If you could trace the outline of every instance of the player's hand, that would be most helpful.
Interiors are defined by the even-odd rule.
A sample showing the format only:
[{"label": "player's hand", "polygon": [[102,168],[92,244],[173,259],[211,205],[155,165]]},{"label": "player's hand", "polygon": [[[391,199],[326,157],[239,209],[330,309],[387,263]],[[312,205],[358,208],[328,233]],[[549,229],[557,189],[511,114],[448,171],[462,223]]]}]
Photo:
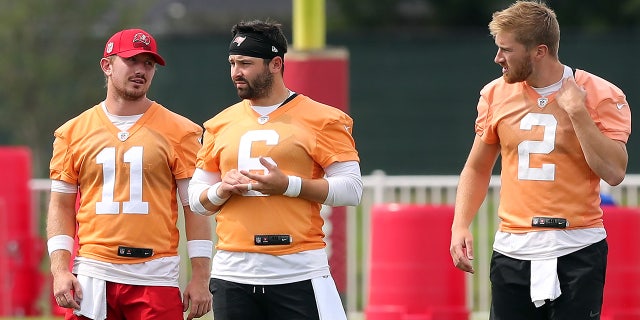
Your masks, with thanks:
[{"label": "player's hand", "polygon": [[183,294],[183,311],[185,312],[189,309],[189,313],[186,319],[189,320],[201,317],[208,313],[212,308],[212,296],[208,288],[208,281],[204,281],[195,279],[192,279],[188,284]]},{"label": "player's hand", "polygon": [[562,80],[562,87],[558,91],[556,96],[556,100],[559,106],[563,109],[569,114],[573,114],[576,112],[585,110],[586,91],[582,88],[578,86],[573,77],[569,77]]},{"label": "player's hand", "polygon": [[265,157],[260,157],[259,162],[268,170],[268,174],[256,174],[242,170],[240,172],[249,179],[253,181],[249,184],[245,185],[243,191],[254,190],[258,191],[264,194],[273,195],[279,195],[284,193],[288,187],[289,181],[288,176],[279,169],[276,164],[269,161]]},{"label": "player's hand", "polygon": [[475,272],[472,263],[474,253],[473,250],[473,236],[467,227],[460,229],[456,229],[452,230],[452,235],[451,239],[450,252],[454,266],[466,272],[473,273]]},{"label": "player's hand", "polygon": [[82,290],[79,282],[75,276],[69,271],[61,271],[53,274],[53,294],[58,306],[65,308],[72,308],[78,310],[80,310],[79,302],[82,300]]},{"label": "player's hand", "polygon": [[233,194],[241,195],[246,189],[246,184],[248,184],[251,180],[237,170],[233,169],[227,172],[222,179],[222,183],[218,190],[218,195],[224,199],[229,197]]}]

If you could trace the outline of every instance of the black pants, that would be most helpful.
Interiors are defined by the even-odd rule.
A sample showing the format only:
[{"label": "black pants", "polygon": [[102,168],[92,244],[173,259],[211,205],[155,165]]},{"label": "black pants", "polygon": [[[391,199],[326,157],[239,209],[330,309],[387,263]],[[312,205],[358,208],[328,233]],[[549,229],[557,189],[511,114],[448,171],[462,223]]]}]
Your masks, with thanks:
[{"label": "black pants", "polygon": [[494,251],[491,261],[490,273],[492,300],[490,316],[490,320],[595,320],[599,319],[603,300],[604,285],[607,261],[608,247],[606,239],[577,251],[558,258],[557,271],[560,283],[561,295],[553,301],[547,301],[543,306],[536,308],[530,298],[530,284],[531,262],[510,258]]},{"label": "black pants", "polygon": [[210,290],[213,296],[213,307],[214,319],[220,320],[319,320],[318,310],[311,280],[279,285],[256,286],[236,283],[213,278],[210,282]]}]

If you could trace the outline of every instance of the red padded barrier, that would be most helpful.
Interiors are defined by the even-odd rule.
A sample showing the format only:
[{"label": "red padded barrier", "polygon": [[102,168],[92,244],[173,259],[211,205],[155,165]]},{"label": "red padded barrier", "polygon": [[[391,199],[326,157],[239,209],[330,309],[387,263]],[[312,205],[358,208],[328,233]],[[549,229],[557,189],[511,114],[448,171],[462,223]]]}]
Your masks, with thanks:
[{"label": "red padded barrier", "polygon": [[0,186],[0,316],[20,316],[37,315],[39,311],[37,301],[43,281],[39,268],[44,248],[43,242],[38,235],[31,206],[31,196],[29,184],[31,177],[31,154],[29,149],[25,147],[17,147],[8,146],[0,148],[0,178],[2,182]]},{"label": "red padded barrier", "polygon": [[[348,50],[344,48],[324,48],[326,49],[307,51],[289,50],[285,57],[286,70],[284,74],[285,81],[291,90],[305,95],[319,102],[330,105],[349,114],[348,96],[349,64]],[[333,207],[327,209],[326,226],[331,228],[323,228],[326,233],[327,249],[329,256],[329,264],[331,268],[332,276],[341,295],[346,293],[347,278],[346,273],[347,260],[346,231],[346,207]]]},{"label": "red padded barrier", "polygon": [[635,208],[608,206],[603,206],[605,227],[607,231],[607,239],[609,250],[604,292],[604,300],[602,312],[602,319],[617,320],[623,320],[640,319],[640,210]]},{"label": "red padded barrier", "polygon": [[366,320],[468,320],[470,314],[466,302],[465,273],[454,267],[449,253],[450,231],[454,210],[453,206],[438,206],[386,204],[372,207],[371,254],[371,262],[369,300],[366,315]]}]

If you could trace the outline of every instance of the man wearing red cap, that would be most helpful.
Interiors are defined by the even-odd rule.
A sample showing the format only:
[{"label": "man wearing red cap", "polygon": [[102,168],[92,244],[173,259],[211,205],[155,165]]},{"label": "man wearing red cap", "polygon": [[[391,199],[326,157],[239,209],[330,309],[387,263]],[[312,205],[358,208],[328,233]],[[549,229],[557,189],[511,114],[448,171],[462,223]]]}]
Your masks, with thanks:
[{"label": "man wearing red cap", "polygon": [[[189,308],[187,319],[198,318],[211,310],[211,295],[208,291],[209,266],[212,252],[211,227],[207,218],[191,213],[187,192],[189,181],[195,169],[195,156],[200,147],[201,127],[148,98],[147,94],[156,70],[156,64],[165,65],[165,61],[158,53],[156,42],[150,34],[140,29],[128,29],[116,33],[107,41],[100,64],[107,83],[106,99],[56,129],[50,166],[51,198],[47,221],[48,247],[53,278],[53,293],[58,305],[68,309],[65,319],[180,319]],[[179,231],[176,226],[178,218],[178,194],[183,207],[188,251],[192,267],[192,278],[181,298],[178,283],[180,259],[178,253]],[[78,239],[78,247],[71,271],[69,269],[76,234]],[[80,194],[80,201],[76,210],[76,199]]]}]

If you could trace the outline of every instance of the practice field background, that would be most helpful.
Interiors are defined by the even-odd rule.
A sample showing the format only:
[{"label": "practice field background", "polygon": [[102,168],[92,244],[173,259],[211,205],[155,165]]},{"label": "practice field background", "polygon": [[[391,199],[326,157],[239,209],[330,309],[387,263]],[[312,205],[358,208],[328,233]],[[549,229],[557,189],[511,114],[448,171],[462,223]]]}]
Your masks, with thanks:
[{"label": "practice field background", "polygon": [[[33,318],[0,318],[0,320],[61,320],[64,318],[58,317],[37,317]],[[484,315],[478,315],[469,320],[484,320],[488,319],[488,317]],[[213,316],[209,313],[204,316],[198,319],[205,320],[213,320]],[[348,319],[351,320],[364,320],[364,318],[362,317],[352,317]]]},{"label": "practice field background", "polygon": [[[34,152],[34,178],[45,177],[51,150],[51,132],[66,119],[93,105],[103,94],[103,77],[96,65],[104,43],[103,35],[122,25],[146,27],[156,35],[168,65],[158,69],[150,96],[171,109],[201,123],[238,99],[229,79],[227,56],[230,27],[240,15],[244,18],[282,17],[290,40],[296,41],[290,34],[291,0],[258,1],[180,1],[207,3],[216,10],[193,6],[196,13],[202,13],[202,20],[187,17],[183,21],[195,22],[199,27],[187,23],[183,32],[176,32],[178,25],[161,26],[158,20],[169,16],[160,11],[163,1],[147,1],[149,14],[141,15],[130,7],[131,3],[110,0],[86,2],[111,6],[110,10],[81,10],[78,0],[52,3],[36,0],[2,1],[0,10],[0,39],[13,45],[1,47],[3,54],[0,97],[0,144],[28,145]],[[339,29],[335,19],[330,22],[327,45],[347,48],[349,52],[349,113],[355,120],[354,135],[361,158],[362,174],[368,175],[378,168],[391,175],[458,175],[466,158],[473,136],[473,123],[479,91],[485,83],[500,75],[500,67],[493,62],[496,48],[485,27],[492,9],[478,10],[474,6],[493,8],[499,1],[469,1],[457,2],[445,1],[426,1],[433,3],[451,3],[453,10],[444,10],[436,17],[459,16],[464,20],[452,20],[449,26],[427,27],[418,23],[426,18],[402,19],[380,25],[396,11],[378,10],[380,16],[355,15]],[[640,16],[628,0],[613,3],[570,0],[550,5],[557,7],[562,28],[560,61],[575,68],[584,69],[611,81],[625,91],[632,111],[640,102],[640,30],[637,23],[607,27],[604,18],[610,16],[618,23]],[[635,147],[635,132],[629,140],[629,174],[640,172],[640,148]],[[68,38],[78,41],[69,30],[91,30],[92,38],[81,45],[66,45]],[[425,1],[399,0],[362,2],[367,12],[386,3],[421,3]],[[135,13],[127,20],[117,13],[118,8]],[[222,32],[204,24],[208,21],[221,25]],[[474,314],[473,320],[487,320],[487,314]],[[639,120],[640,112],[632,112],[633,124]],[[61,320],[54,317],[38,317],[31,320]],[[22,12],[15,10],[18,5],[31,8]],[[585,10],[602,5],[590,15]],[[424,11],[404,10],[414,16]],[[21,12],[24,14],[24,28],[20,27]],[[87,99],[74,99],[88,92]],[[349,320],[364,320],[360,314]],[[352,0],[328,2],[358,3]],[[27,121],[42,117],[42,122]],[[73,18],[84,17],[89,23]],[[200,319],[212,320],[209,314]],[[15,117],[26,112],[28,116]],[[26,318],[1,318],[7,320]]]},{"label": "practice field background", "polygon": [[[371,208],[374,203],[415,203],[451,204],[454,199],[456,176],[382,176],[363,176],[366,191],[363,195],[363,203],[351,211],[349,215],[354,220],[348,229],[349,247],[356,246],[355,250],[349,250],[349,257],[357,257],[349,264],[355,266],[350,279],[354,280],[351,296],[348,291],[346,300],[349,320],[364,320],[362,315],[366,305],[367,287],[368,272],[371,266],[367,262],[366,244],[371,234]],[[474,233],[476,237],[476,275],[469,278],[467,293],[472,313],[470,320],[487,320],[489,288],[487,281],[488,277],[488,265],[492,232],[495,228],[495,213],[490,204],[481,209],[474,223]],[[627,176],[622,184],[616,187],[603,187],[603,191],[611,196],[620,207],[640,207],[640,175],[631,174]],[[625,248],[629,248],[627,243],[637,243],[637,241],[622,240],[621,235],[629,233],[619,229],[630,225],[631,221],[639,221],[630,217],[617,219],[619,228],[611,229],[611,239],[617,238],[616,243],[625,243]],[[495,204],[499,186],[494,183],[500,180],[495,175],[490,186],[488,202]],[[640,258],[640,255],[631,255],[624,249],[624,264],[611,264],[612,275],[620,273],[620,265],[624,266],[631,256]],[[184,256],[184,248],[180,248],[181,253],[184,259],[181,278],[181,288],[185,286],[185,279],[190,278],[186,273],[189,268],[185,264],[189,262]],[[611,287],[613,294],[623,287],[618,279],[618,284]],[[622,256],[618,246],[618,254],[610,256],[612,262]],[[44,288],[43,296],[50,297],[50,288]],[[636,283],[625,279],[623,284]],[[212,316],[208,315],[201,319],[210,320]],[[40,301],[38,305],[46,304],[50,301]],[[612,241],[611,253],[615,247]],[[610,220],[621,214],[617,213]],[[452,267],[447,263],[447,270]],[[42,270],[47,270],[46,265]]]},{"label": "practice field background", "polygon": [[[493,62],[495,45],[484,29],[471,31],[415,32],[361,33],[329,35],[328,41],[331,45],[347,48],[349,52],[349,113],[354,119],[354,136],[361,160],[362,174],[367,175],[378,169],[383,170],[390,175],[456,175],[461,170],[473,140],[477,101],[482,86],[500,75],[500,67]],[[169,37],[159,36],[168,65],[156,72],[150,95],[153,99],[200,124],[238,100],[230,80],[226,54],[228,45],[227,35],[212,35],[205,37],[175,36]],[[637,32],[628,29],[609,33],[585,34],[570,29],[563,32],[560,57],[562,62],[572,67],[589,71],[614,83],[626,93],[632,111],[640,100],[640,58],[640,43]],[[35,128],[42,131],[41,148],[34,148],[34,178],[45,178],[51,151],[51,131],[63,122],[50,121]],[[640,159],[640,148],[636,147],[634,130],[627,146],[630,159]],[[98,96],[77,106],[69,118],[100,100]],[[628,173],[640,173],[640,161],[629,161]],[[640,123],[640,112],[632,112],[632,122]],[[196,52],[204,58],[195,63],[192,55]],[[101,48],[103,43],[97,39],[91,46]],[[98,78],[94,84],[101,88],[103,79]],[[0,145],[3,129],[0,125]]]}]

